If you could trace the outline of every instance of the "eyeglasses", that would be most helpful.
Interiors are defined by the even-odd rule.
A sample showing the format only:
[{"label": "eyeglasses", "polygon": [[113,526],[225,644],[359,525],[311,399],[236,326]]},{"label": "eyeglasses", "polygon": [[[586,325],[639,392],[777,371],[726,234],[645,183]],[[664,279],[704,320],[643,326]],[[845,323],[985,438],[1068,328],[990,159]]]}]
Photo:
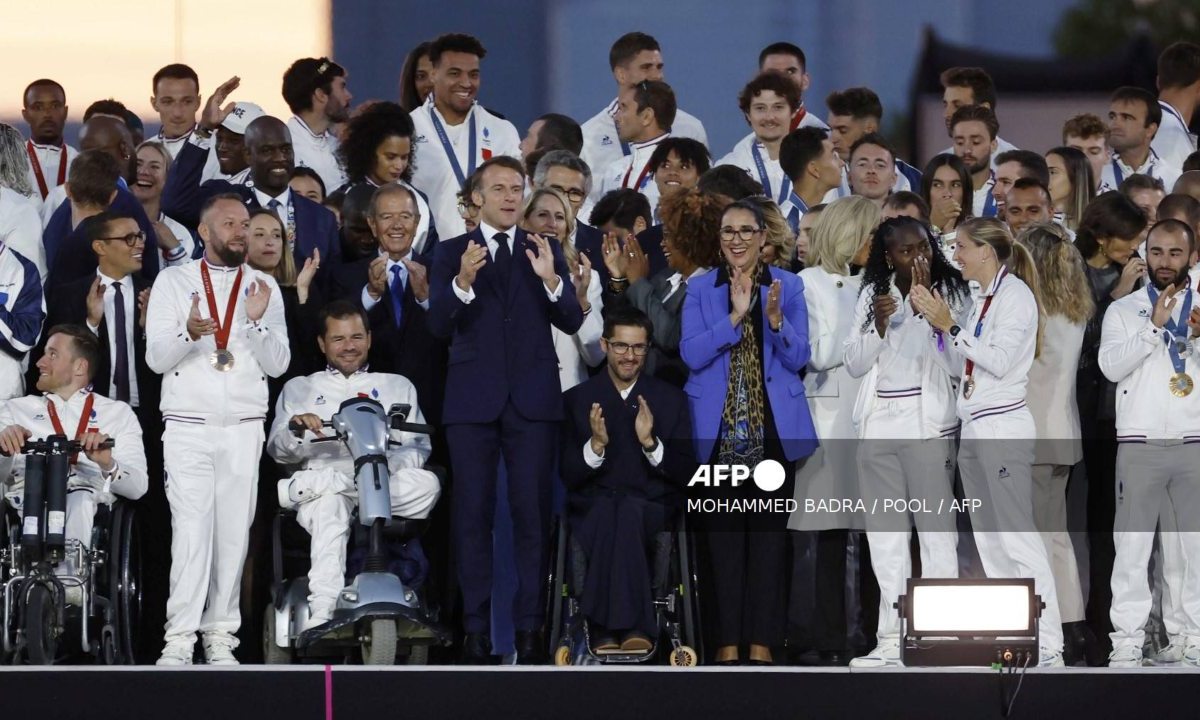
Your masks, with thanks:
[{"label": "eyeglasses", "polygon": [[758,234],[762,232],[762,228],[756,228],[748,226],[737,228],[727,226],[720,229],[720,238],[723,242],[730,243],[734,241],[735,237],[740,239],[744,242],[751,242]]},{"label": "eyeglasses", "polygon": [[469,219],[475,217],[480,208],[472,203],[467,202],[463,200],[459,200],[457,204],[457,210],[460,217],[464,219]]},{"label": "eyeglasses", "polygon": [[140,243],[145,243],[146,239],[146,234],[139,230],[138,232],[130,233],[123,236],[107,237],[97,238],[104,241],[123,240],[127,246],[132,247]]},{"label": "eyeglasses", "polygon": [[645,356],[650,346],[648,343],[631,344],[622,342],[609,342],[608,346],[616,355],[627,355],[631,349],[635,356]]},{"label": "eyeglasses", "polygon": [[556,190],[564,195],[572,202],[582,202],[586,196],[582,190],[575,188],[571,188],[569,189],[560,185],[549,185],[550,189]]}]

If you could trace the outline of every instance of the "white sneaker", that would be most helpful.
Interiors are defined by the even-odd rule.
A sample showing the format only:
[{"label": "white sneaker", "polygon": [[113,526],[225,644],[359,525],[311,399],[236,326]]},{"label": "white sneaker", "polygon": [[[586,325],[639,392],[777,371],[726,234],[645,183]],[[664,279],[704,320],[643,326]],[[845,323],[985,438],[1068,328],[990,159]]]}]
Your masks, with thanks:
[{"label": "white sneaker", "polygon": [[161,655],[156,664],[160,666],[180,666],[193,664],[193,660],[195,639],[185,639],[183,640],[174,640],[166,644]]},{"label": "white sneaker", "polygon": [[1182,655],[1182,662],[1186,665],[1193,667],[1200,667],[1200,638],[1189,637],[1184,647]]},{"label": "white sneaker", "polygon": [[1183,660],[1185,652],[1183,638],[1179,636],[1170,636],[1168,644],[1164,647],[1158,650],[1151,656],[1150,661],[1154,664],[1158,665],[1165,664],[1176,664]]},{"label": "white sneaker", "polygon": [[1062,652],[1041,648],[1039,654],[1039,658],[1038,667],[1065,667],[1065,665]]},{"label": "white sneaker", "polygon": [[303,632],[328,622],[332,619],[333,607],[333,603],[309,603],[309,614],[303,627]]},{"label": "white sneaker", "polygon": [[236,638],[228,633],[205,633],[203,640],[203,645],[206,662],[210,665],[240,665],[232,652],[239,644]]},{"label": "white sneaker", "polygon": [[1130,645],[1115,646],[1110,654],[1108,666],[1111,668],[1138,668],[1143,666],[1143,656],[1140,648]]},{"label": "white sneaker", "polygon": [[852,659],[849,663],[850,667],[863,668],[900,666],[900,645],[898,639],[888,639],[880,641],[876,648],[866,655],[861,657]]}]

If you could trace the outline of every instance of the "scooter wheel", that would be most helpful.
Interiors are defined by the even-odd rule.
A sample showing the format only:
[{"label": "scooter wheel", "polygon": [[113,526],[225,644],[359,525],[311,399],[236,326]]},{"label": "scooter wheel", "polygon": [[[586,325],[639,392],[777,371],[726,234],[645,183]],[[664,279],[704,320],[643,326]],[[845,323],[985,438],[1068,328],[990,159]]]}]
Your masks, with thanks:
[{"label": "scooter wheel", "polygon": [[557,666],[570,666],[570,647],[563,645],[557,648],[554,654],[554,664]]},{"label": "scooter wheel", "polygon": [[406,657],[406,665],[424,666],[429,664],[429,645],[414,645],[408,648],[408,653]]},{"label": "scooter wheel", "polygon": [[391,619],[377,618],[370,621],[370,638],[362,643],[362,653],[364,665],[393,665],[396,659],[398,635],[396,622]]},{"label": "scooter wheel", "polygon": [[275,609],[273,604],[269,603],[265,611],[263,626],[263,640],[264,662],[269,665],[280,664],[292,664],[292,652],[290,648],[280,648],[275,641],[277,621]]},{"label": "scooter wheel", "polygon": [[693,667],[698,665],[698,655],[691,647],[682,645],[673,650],[669,657],[669,665],[679,667]]},{"label": "scooter wheel", "polygon": [[57,624],[57,610],[51,589],[46,585],[39,583],[32,586],[27,597],[27,604],[24,609],[26,650],[29,662],[33,665],[52,665],[57,655],[60,630]]}]

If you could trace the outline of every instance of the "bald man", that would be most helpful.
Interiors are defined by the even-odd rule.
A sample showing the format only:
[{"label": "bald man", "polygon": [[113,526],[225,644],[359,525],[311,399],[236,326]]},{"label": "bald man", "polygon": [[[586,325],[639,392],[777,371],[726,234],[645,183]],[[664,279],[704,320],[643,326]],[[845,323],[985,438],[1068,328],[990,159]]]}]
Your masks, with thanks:
[{"label": "bald man", "polygon": [[1194,170],[1182,173],[1174,185],[1171,192],[1189,195],[1195,199],[1200,200],[1200,171]]},{"label": "bald man", "polygon": [[338,263],[341,254],[336,218],[328,209],[292,191],[288,185],[294,165],[294,155],[291,136],[286,124],[274,117],[265,115],[252,121],[246,128],[243,151],[249,171],[246,181],[236,184],[219,178],[199,183],[201,174],[194,169],[186,173],[177,172],[180,168],[174,168],[164,188],[161,204],[163,212],[190,228],[196,227],[200,208],[206,199],[218,194],[233,192],[242,196],[248,209],[265,208],[275,211],[285,228],[289,245],[293,252],[297,268],[302,267],[306,259],[319,252],[319,264],[315,284],[329,298],[332,269]]},{"label": "bald man", "polygon": [[[134,175],[135,167],[131,161],[134,156],[135,146],[128,128],[123,121],[108,115],[96,114],[82,125],[79,136],[80,152],[99,150],[114,157],[121,168],[121,177],[118,182],[121,188],[128,190],[127,180]],[[41,208],[43,226],[48,226],[50,219],[67,198],[65,186],[59,185],[50,191]]]}]

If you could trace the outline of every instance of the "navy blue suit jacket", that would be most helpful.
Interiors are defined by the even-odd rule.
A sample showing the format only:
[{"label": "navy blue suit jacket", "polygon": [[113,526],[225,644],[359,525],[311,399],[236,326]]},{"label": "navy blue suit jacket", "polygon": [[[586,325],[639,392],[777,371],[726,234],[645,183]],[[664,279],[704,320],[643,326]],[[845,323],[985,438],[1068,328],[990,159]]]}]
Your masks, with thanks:
[{"label": "navy blue suit jacket", "polygon": [[[63,284],[94,275],[98,265],[90,244],[77,229],[71,229],[71,206],[69,200],[62,203],[55,211],[43,232],[43,243],[47,256],[47,286]],[[114,199],[107,210],[132,216],[147,239],[142,262],[142,278],[152,283],[159,270],[161,253],[159,249],[153,224],[146,215],[140,203],[128,190],[118,187]]]},{"label": "navy blue suit jacket", "polygon": [[[261,207],[251,185],[236,185],[224,180],[210,180],[201,184],[200,180],[207,154],[203,149],[190,143],[185,143],[171,168],[163,193],[161,204],[164,213],[191,229],[198,227],[200,208],[209,197],[223,193],[234,193],[240,195],[251,210]],[[342,252],[336,218],[331,211],[293,191],[291,196],[295,213],[295,227],[296,237],[294,257],[298,271],[316,248],[320,250],[321,262],[315,281],[328,297],[332,282],[332,268],[336,266]]]},{"label": "navy blue suit jacket", "polygon": [[428,322],[433,335],[451,340],[443,417],[444,424],[487,423],[498,419],[510,399],[522,416],[531,421],[561,421],[563,410],[558,372],[558,361],[551,336],[551,325],[568,334],[575,334],[584,319],[559,244],[549,243],[556,271],[563,286],[557,301],[551,303],[542,280],[534,272],[525,250],[534,248],[523,229],[512,230],[512,266],[506,289],[491,260],[479,270],[472,288],[476,296],[471,303],[462,302],[451,287],[469,241],[487,245],[479,228],[471,233],[443,241],[435,247],[430,277],[431,295]]}]

